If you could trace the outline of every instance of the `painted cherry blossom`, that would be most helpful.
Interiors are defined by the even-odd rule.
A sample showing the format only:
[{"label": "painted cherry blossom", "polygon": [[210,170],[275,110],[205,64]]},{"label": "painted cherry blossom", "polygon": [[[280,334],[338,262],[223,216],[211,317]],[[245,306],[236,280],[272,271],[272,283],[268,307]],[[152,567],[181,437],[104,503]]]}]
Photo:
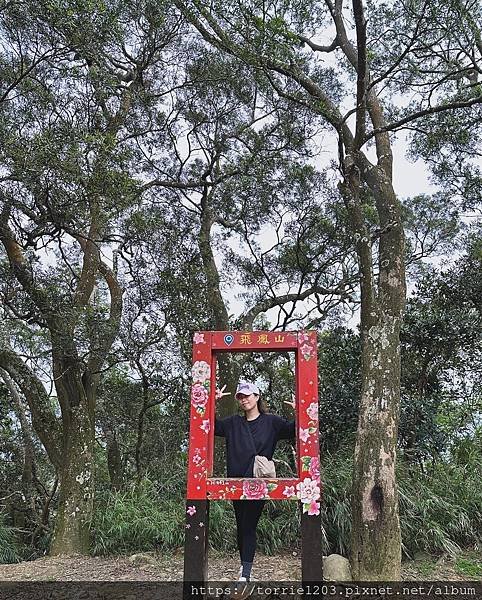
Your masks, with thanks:
[{"label": "painted cherry blossom", "polygon": [[287,497],[288,498],[292,498],[290,497],[296,496],[295,486],[285,486],[284,490],[283,491],[283,495]]},{"label": "painted cherry blossom", "polygon": [[243,492],[241,497],[244,499],[261,499],[267,496],[268,492],[268,489],[266,481],[258,479],[254,479],[250,480],[243,480]]},{"label": "painted cherry blossom", "polygon": [[194,335],[194,339],[193,340],[194,344],[206,343],[204,337],[204,333],[200,333],[196,332]]},{"label": "painted cherry blossom", "polygon": [[208,393],[205,387],[198,383],[197,383],[192,386],[191,393],[191,401],[193,406],[197,408],[203,408],[207,404],[208,398]]},{"label": "painted cherry blossom", "polygon": [[316,456],[311,458],[309,467],[309,471],[310,475],[313,480],[319,480],[320,476],[320,461],[319,457],[316,457]]},{"label": "painted cherry blossom", "polygon": [[189,516],[193,516],[196,512],[196,507],[194,506],[188,506],[187,510],[186,511]]},{"label": "painted cherry blossom", "polygon": [[306,478],[296,485],[297,490],[297,495],[303,504],[308,503],[314,500],[318,500],[320,497],[320,489],[317,481],[314,481],[310,478]]},{"label": "painted cherry blossom", "polygon": [[304,429],[300,427],[299,430],[299,438],[302,442],[306,443],[307,439],[308,440],[310,433],[308,428],[306,429]]},{"label": "painted cherry blossom", "polygon": [[308,407],[306,410],[306,412],[308,416],[311,420],[317,420],[318,418],[318,405],[316,402],[312,402]]},{"label": "painted cherry blossom", "polygon": [[208,433],[210,429],[210,423],[209,419],[205,419],[204,421],[203,419],[201,426],[200,424],[200,428],[205,432]]},{"label": "painted cherry blossom", "polygon": [[309,503],[307,511],[309,516],[315,515],[319,515],[320,513],[320,503],[314,500]]},{"label": "painted cherry blossom", "polygon": [[195,465],[199,465],[202,461],[202,458],[200,454],[195,454],[192,460],[192,461]]},{"label": "painted cherry blossom", "polygon": [[198,382],[202,383],[210,378],[210,365],[205,361],[195,361],[192,368],[192,377],[194,382]]},{"label": "painted cherry blossom", "polygon": [[310,340],[310,336],[308,333],[304,332],[299,332],[298,335],[298,342],[300,343],[305,342],[309,342]]}]

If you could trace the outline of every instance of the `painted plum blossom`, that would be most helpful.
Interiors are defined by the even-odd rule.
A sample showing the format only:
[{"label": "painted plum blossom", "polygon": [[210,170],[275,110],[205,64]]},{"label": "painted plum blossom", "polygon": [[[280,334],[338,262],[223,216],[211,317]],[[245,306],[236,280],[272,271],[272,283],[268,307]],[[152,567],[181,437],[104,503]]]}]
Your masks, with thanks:
[{"label": "painted plum blossom", "polygon": [[210,379],[211,370],[209,364],[205,361],[195,361],[192,367],[192,374],[193,382],[196,383],[196,382],[203,383]]},{"label": "painted plum blossom", "polygon": [[320,513],[320,503],[316,501],[312,500],[307,507],[307,510],[305,510],[305,504],[303,507],[303,512],[308,512],[308,515],[312,516],[315,515],[319,515]]},{"label": "painted plum blossom", "polygon": [[200,425],[201,430],[202,430],[206,433],[208,433],[210,429],[210,423],[209,419],[205,419],[201,422],[203,423]]},{"label": "painted plum blossom", "polygon": [[285,486],[284,490],[283,491],[283,495],[289,498],[296,496],[295,486]]},{"label": "painted plum blossom", "polygon": [[308,504],[312,501],[320,499],[320,488],[317,481],[310,478],[306,478],[299,482],[296,487],[297,489],[297,495],[300,500],[303,504]]},{"label": "painted plum blossom", "polygon": [[308,333],[304,332],[299,332],[298,335],[298,341],[299,343],[308,342],[310,341],[310,336]]},{"label": "painted plum blossom", "polygon": [[194,335],[194,339],[193,340],[194,344],[206,343],[204,337],[204,333],[200,333],[196,332]]},{"label": "painted plum blossom", "polygon": [[304,429],[300,427],[299,430],[299,439],[303,442],[305,443],[308,439],[310,434],[310,432],[308,428]]},{"label": "painted plum blossom", "polygon": [[196,514],[196,507],[194,506],[188,506],[186,513],[190,516],[194,516],[192,515]]},{"label": "painted plum blossom", "polygon": [[318,418],[318,405],[316,402],[312,402],[308,407],[306,410],[306,412],[308,416],[311,420],[317,420]]},{"label": "painted plum blossom", "polygon": [[192,462],[197,466],[202,462],[202,458],[200,454],[195,454],[192,459]]},{"label": "painted plum blossom", "polygon": [[250,480],[243,480],[243,487],[241,499],[261,499],[267,497],[268,493],[268,487],[266,481],[259,479],[254,479]]}]

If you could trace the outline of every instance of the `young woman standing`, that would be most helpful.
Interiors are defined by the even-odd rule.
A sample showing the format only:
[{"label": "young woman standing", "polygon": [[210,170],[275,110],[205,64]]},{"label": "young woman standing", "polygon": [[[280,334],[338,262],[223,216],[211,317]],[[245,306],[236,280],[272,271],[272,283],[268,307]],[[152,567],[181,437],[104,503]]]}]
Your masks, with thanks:
[{"label": "young woman standing", "polygon": [[[276,415],[267,413],[260,395],[259,389],[255,384],[248,382],[239,382],[235,396],[244,415],[236,414],[223,419],[215,418],[215,435],[226,438],[227,470],[227,477],[253,477],[253,469],[256,455],[265,457],[271,461],[278,440],[295,438],[295,420],[289,421]],[[241,561],[239,581],[249,581],[256,548],[256,529],[266,500],[234,500],[233,504],[236,518],[237,536],[237,544]],[[216,394],[217,400],[229,394],[223,386]],[[284,402],[294,408],[296,403],[292,402]]]}]

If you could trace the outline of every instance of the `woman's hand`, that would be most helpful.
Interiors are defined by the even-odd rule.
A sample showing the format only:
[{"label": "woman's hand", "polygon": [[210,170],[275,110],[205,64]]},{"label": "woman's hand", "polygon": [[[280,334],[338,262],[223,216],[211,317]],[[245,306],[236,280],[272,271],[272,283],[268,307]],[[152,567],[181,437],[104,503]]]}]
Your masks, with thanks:
[{"label": "woman's hand", "polygon": [[226,385],[225,385],[220,389],[216,388],[215,399],[217,400],[221,399],[223,397],[232,394],[229,392],[224,392]]},{"label": "woman's hand", "polygon": [[295,394],[292,394],[292,401],[284,401],[285,404],[287,404],[292,407],[293,411],[295,408],[295,404],[296,406],[295,399]]}]

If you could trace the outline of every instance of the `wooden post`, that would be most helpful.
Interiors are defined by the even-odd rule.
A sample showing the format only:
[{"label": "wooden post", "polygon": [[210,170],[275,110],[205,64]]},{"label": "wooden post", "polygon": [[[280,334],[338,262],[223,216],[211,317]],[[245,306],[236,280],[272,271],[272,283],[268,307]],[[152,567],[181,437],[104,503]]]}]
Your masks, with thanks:
[{"label": "wooden post", "polygon": [[321,515],[310,515],[302,512],[301,519],[302,553],[302,583],[305,584],[321,583],[323,578],[322,556],[321,537]]},{"label": "wooden post", "polygon": [[209,500],[187,500],[186,505],[185,543],[184,554],[184,569],[183,600],[198,599],[204,597],[193,592],[193,587],[204,586],[207,580],[208,574],[208,547],[209,525]]}]

